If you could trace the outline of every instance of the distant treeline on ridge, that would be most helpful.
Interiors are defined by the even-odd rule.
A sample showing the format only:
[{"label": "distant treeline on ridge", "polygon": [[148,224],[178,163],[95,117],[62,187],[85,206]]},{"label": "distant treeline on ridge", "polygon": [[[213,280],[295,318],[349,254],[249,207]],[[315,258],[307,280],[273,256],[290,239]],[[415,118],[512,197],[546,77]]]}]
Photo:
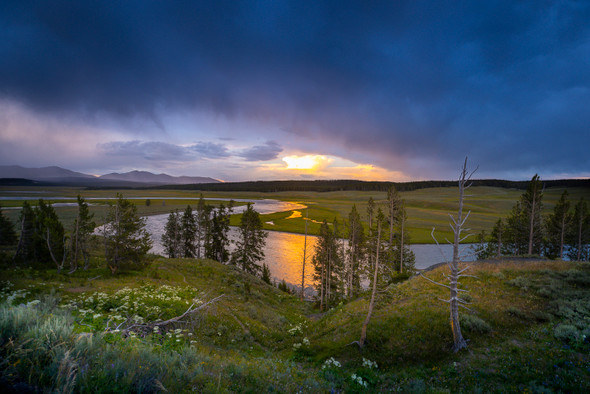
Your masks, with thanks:
[{"label": "distant treeline on ridge", "polygon": [[[392,182],[372,181],[344,180],[290,180],[286,181],[257,181],[177,185],[170,185],[153,187],[149,189],[169,189],[210,191],[263,192],[304,191],[322,192],[345,191],[379,191],[386,192],[393,185],[399,191],[410,191],[427,188],[444,187],[452,187],[457,186],[457,181],[435,181]],[[473,186],[484,186],[522,189],[526,189],[529,181],[514,181],[494,179],[484,179],[482,180],[473,180]],[[590,187],[590,179],[565,179],[561,180],[551,180],[543,181],[544,187]]]}]

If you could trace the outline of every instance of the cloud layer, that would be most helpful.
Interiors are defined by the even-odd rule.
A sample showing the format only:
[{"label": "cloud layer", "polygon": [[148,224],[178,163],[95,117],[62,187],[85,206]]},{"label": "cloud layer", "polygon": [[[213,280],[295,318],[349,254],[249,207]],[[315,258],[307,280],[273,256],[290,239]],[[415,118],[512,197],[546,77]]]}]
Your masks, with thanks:
[{"label": "cloud layer", "polygon": [[[225,160],[228,175],[234,167],[278,159],[283,153],[331,155],[405,174],[411,178],[452,178],[465,154],[480,165],[482,177],[526,178],[537,171],[547,177],[559,175],[589,176],[590,117],[590,2],[556,2],[540,7],[537,1],[488,1],[451,5],[447,2],[415,1],[375,2],[307,2],[285,1],[253,2],[165,2],[153,0],[121,3],[57,1],[30,5],[7,1],[0,4],[0,140],[38,158],[34,151],[9,138],[25,122],[10,109],[20,105],[35,118],[49,117],[65,127],[48,129],[40,122],[33,132],[53,142],[56,134],[77,135],[71,126],[76,124],[79,136],[85,132],[99,133],[84,150],[96,149],[92,156],[117,157],[121,165],[126,157],[157,163]],[[60,158],[46,152],[47,165]],[[17,160],[9,150],[1,161]]]}]

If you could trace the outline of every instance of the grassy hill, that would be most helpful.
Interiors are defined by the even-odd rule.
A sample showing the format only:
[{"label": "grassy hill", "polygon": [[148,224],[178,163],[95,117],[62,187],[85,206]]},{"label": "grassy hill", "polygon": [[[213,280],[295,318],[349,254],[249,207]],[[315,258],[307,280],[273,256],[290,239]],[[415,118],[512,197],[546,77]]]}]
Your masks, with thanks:
[{"label": "grassy hill", "polygon": [[[451,339],[447,305],[436,299],[446,297],[444,290],[417,276],[381,291],[369,328],[366,348],[361,351],[351,343],[359,338],[368,303],[366,295],[321,314],[308,302],[304,302],[230,266],[206,260],[154,258],[147,269],[111,276],[105,268],[60,275],[51,270],[13,269],[3,271],[0,313],[0,387],[3,391],[130,392],[277,392],[383,391],[396,390],[420,392],[529,391],[587,392],[590,388],[590,264],[532,260],[513,260],[472,263],[471,273],[477,278],[465,278],[462,283],[471,298],[473,312],[463,311],[462,327],[470,349],[456,354],[450,353]],[[190,306],[202,308],[172,324],[162,323],[184,313]],[[442,282],[445,266],[426,273],[432,279]],[[159,319],[162,326],[149,325]]]}]

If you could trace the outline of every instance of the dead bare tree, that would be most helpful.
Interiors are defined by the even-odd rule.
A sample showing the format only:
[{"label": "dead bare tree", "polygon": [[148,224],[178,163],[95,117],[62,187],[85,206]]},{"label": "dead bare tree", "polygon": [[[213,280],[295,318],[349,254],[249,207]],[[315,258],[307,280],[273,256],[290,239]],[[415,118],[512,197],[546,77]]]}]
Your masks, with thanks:
[{"label": "dead bare tree", "polygon": [[[467,167],[467,158],[466,158],[458,181],[459,189],[459,206],[456,218],[450,215],[452,222],[450,226],[453,231],[454,236],[453,247],[453,257],[451,263],[447,262],[451,272],[450,276],[446,276],[449,281],[449,285],[439,283],[425,276],[421,272],[422,277],[435,284],[449,289],[450,293],[450,299],[441,301],[448,303],[450,307],[450,322],[454,340],[453,351],[456,352],[467,347],[467,342],[462,336],[459,319],[459,306],[469,309],[464,305],[469,303],[457,295],[461,292],[467,291],[459,288],[459,278],[472,275],[462,274],[470,267],[468,266],[459,271],[459,264],[461,257],[459,251],[459,244],[472,234],[468,234],[462,237],[462,233],[468,231],[464,226],[466,221],[470,214],[470,211],[463,217],[463,203],[465,190],[471,186],[470,181],[477,168],[468,174]],[[434,236],[434,227],[431,234],[438,246],[438,242]]]}]

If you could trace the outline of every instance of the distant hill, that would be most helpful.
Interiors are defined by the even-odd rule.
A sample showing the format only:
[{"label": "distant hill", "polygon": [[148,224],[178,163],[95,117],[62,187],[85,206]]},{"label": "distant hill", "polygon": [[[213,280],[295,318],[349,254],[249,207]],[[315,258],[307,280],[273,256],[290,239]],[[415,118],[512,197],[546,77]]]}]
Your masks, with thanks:
[{"label": "distant hill", "polygon": [[100,179],[105,180],[110,180],[125,181],[158,185],[168,185],[191,184],[214,183],[220,183],[220,181],[209,177],[199,177],[179,176],[177,177],[166,174],[155,174],[145,171],[136,171],[138,170],[125,173],[113,173],[100,176]]},{"label": "distant hill", "polygon": [[181,176],[177,177],[164,174],[155,174],[144,171],[133,171],[121,174],[117,173],[106,174],[99,177],[70,170],[55,166],[36,168],[28,168],[15,165],[0,166],[0,184],[5,185],[24,185],[28,182],[42,182],[45,186],[52,185],[56,186],[60,185],[94,187],[143,187],[167,185],[201,184],[204,183],[220,183],[220,181],[209,177],[197,177]]},{"label": "distant hill", "polygon": [[51,180],[65,178],[82,178],[89,179],[96,178],[94,176],[70,170],[55,166],[44,167],[40,168],[28,168],[15,165],[11,165],[9,166],[0,166],[0,178],[16,178],[36,180]]}]

